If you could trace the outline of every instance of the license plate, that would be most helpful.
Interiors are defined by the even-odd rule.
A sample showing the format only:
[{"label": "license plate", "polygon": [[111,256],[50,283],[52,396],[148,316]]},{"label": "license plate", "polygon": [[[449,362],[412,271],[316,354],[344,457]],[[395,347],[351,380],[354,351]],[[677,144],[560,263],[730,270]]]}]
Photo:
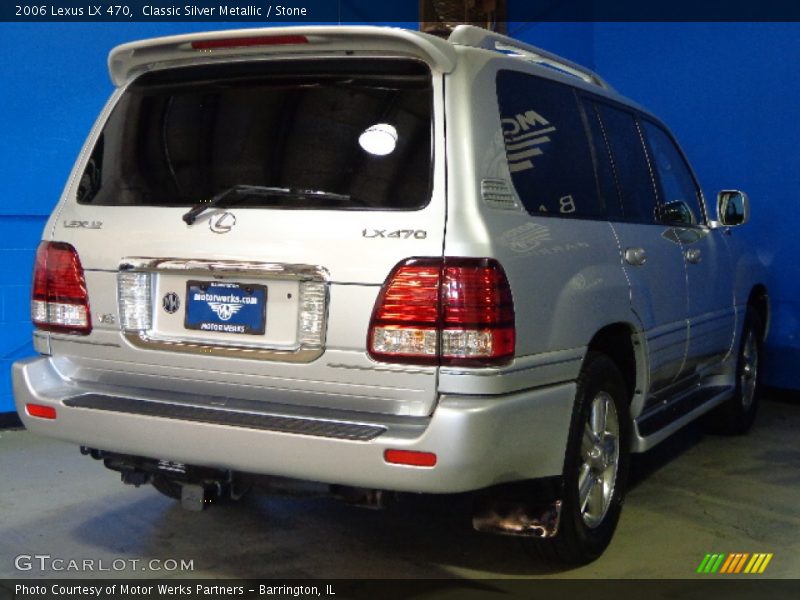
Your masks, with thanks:
[{"label": "license plate", "polygon": [[267,291],[267,286],[224,282],[187,281],[187,306],[185,314],[184,326],[189,329],[215,333],[226,333],[256,335],[263,335],[265,331]]}]

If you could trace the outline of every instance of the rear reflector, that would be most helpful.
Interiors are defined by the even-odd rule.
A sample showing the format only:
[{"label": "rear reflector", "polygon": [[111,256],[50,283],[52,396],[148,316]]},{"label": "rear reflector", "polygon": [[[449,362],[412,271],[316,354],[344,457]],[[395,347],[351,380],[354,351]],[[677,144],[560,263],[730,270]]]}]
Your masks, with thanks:
[{"label": "rear reflector", "polygon": [[264,36],[206,40],[195,41],[191,43],[192,48],[196,50],[207,50],[228,48],[279,45],[286,45],[307,44],[308,40],[306,36],[298,35],[284,35],[282,36]]},{"label": "rear reflector", "polygon": [[56,419],[56,412],[55,408],[49,406],[34,404],[26,404],[26,411],[29,416],[36,417],[53,420]]},{"label": "rear reflector", "polygon": [[421,467],[432,467],[436,465],[437,461],[436,454],[428,452],[413,451],[405,450],[387,449],[384,454],[384,458],[387,463]]},{"label": "rear reflector", "polygon": [[86,335],[91,332],[90,312],[87,292],[83,269],[77,253],[71,245],[59,242],[41,242],[37,250],[33,278],[31,310],[31,318],[36,328],[59,332]]},{"label": "rear reflector", "polygon": [[410,258],[394,267],[378,296],[369,329],[368,350],[373,358],[386,362],[472,366],[487,366],[501,364],[513,358],[515,347],[515,318],[511,290],[502,266],[495,259],[479,258],[449,258]]}]

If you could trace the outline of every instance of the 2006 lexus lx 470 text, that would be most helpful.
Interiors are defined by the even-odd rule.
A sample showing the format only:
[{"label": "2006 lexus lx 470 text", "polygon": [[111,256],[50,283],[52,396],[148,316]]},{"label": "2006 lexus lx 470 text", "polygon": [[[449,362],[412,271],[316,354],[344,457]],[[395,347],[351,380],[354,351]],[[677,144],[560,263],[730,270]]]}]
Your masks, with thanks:
[{"label": "2006 lexus lx 470 text", "polygon": [[597,74],[548,52],[472,26],[459,26],[446,40],[416,32],[372,27],[318,27],[228,31],[163,38],[118,46],[108,58],[115,91],[87,140],[38,248],[33,280],[32,315],[36,356],[13,365],[17,409],[29,431],[73,442],[135,485],[148,483],[192,509],[218,497],[237,497],[257,475],[327,484],[338,494],[375,503],[392,492],[440,493],[475,492],[474,526],[480,530],[528,536],[547,555],[572,564],[594,560],[609,543],[620,515],[630,454],[648,450],[700,415],[717,431],[741,434],[752,425],[757,405],[758,358],[770,315],[763,275],[737,229],[749,218],[749,201],[743,192],[725,189],[709,207],[679,146],[659,119],[617,94]]}]

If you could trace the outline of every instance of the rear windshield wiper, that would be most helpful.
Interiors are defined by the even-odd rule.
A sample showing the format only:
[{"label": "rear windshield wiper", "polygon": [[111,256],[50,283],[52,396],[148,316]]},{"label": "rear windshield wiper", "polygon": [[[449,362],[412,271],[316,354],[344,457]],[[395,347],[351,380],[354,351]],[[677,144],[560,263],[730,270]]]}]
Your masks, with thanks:
[{"label": "rear windshield wiper", "polygon": [[352,200],[350,195],[333,193],[324,191],[277,187],[245,185],[234,185],[213,196],[210,200],[198,203],[182,216],[183,221],[191,226],[201,214],[209,209],[221,205],[232,196],[293,197],[309,199],[331,200],[341,202],[347,202]]}]

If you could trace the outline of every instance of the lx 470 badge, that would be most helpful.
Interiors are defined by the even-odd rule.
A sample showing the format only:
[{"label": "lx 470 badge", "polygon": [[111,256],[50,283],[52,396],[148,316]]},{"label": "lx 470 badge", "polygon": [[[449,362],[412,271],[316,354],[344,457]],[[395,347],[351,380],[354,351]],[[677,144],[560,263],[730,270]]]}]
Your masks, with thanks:
[{"label": "lx 470 badge", "polygon": [[417,239],[419,240],[427,238],[427,231],[423,230],[413,230],[407,229],[390,231],[377,229],[365,229],[362,230],[362,237],[367,238],[382,238],[405,239]]}]

